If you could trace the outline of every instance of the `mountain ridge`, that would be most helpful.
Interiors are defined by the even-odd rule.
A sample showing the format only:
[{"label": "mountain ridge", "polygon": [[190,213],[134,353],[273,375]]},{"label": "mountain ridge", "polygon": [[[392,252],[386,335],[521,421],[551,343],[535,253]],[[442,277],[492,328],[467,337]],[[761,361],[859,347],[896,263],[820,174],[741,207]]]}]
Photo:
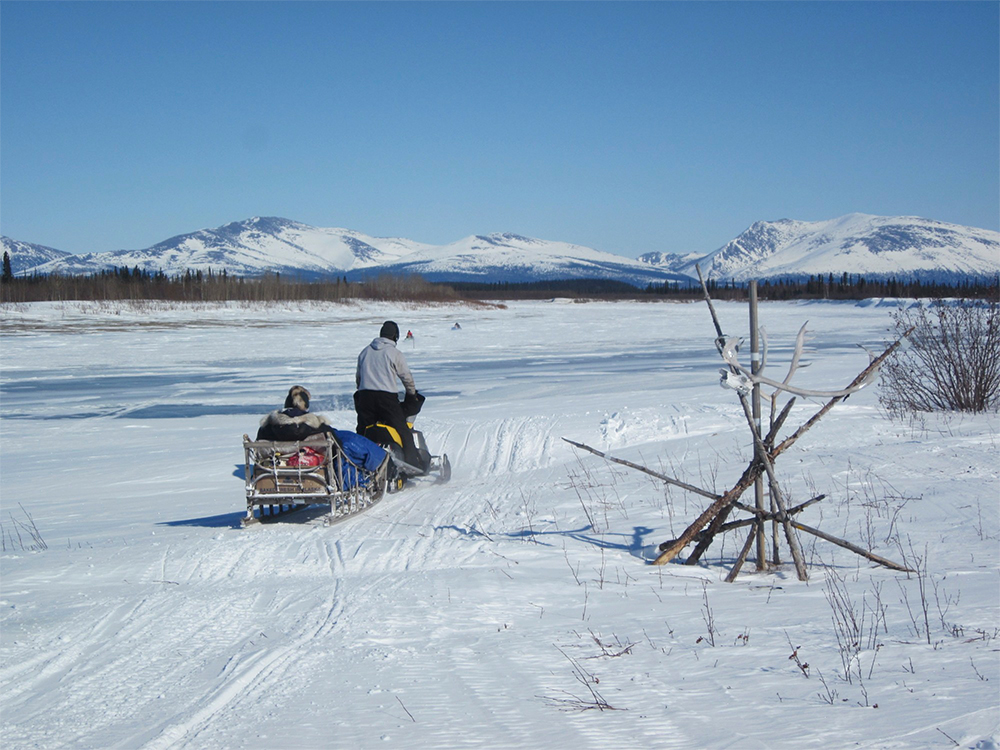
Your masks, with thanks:
[{"label": "mountain ridge", "polygon": [[826,221],[808,222],[786,219],[756,223],[721,248],[704,255],[669,256],[646,254],[639,259],[674,272],[693,275],[697,264],[706,277],[741,282],[757,279],[801,279],[809,276],[847,273],[874,278],[900,277],[922,279],[945,279],[992,276],[1000,272],[1000,233],[917,217],[886,217],[854,213]]},{"label": "mountain ridge", "polygon": [[279,273],[306,279],[341,277],[356,280],[383,273],[420,275],[432,281],[521,282],[570,279],[614,279],[638,286],[667,282],[692,283],[699,267],[707,278],[743,282],[753,279],[799,279],[817,275],[849,273],[874,278],[900,277],[935,279],[994,276],[1000,272],[1000,233],[917,217],[885,217],[856,213],[814,223],[790,219],[755,222],[737,237],[710,253],[673,254],[653,251],[633,260],[576,244],[533,238],[510,232],[471,235],[441,246],[395,237],[375,237],[351,229],[316,227],[281,217],[257,217],[178,235],[141,250],[122,250],[74,255],[55,249],[2,237],[3,249],[10,253],[14,274],[39,273],[87,274],[124,266],[175,275],[198,270],[250,277]]}]

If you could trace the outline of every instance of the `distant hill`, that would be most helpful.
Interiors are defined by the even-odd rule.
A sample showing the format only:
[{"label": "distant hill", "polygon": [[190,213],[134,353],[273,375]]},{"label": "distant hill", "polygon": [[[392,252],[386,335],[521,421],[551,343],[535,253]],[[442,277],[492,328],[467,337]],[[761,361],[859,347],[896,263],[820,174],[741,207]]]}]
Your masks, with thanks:
[{"label": "distant hill", "polygon": [[716,251],[702,256],[649,253],[639,258],[651,266],[686,275],[696,275],[695,264],[709,278],[742,282],[754,279],[802,279],[810,276],[848,273],[874,279],[890,277],[944,281],[974,277],[990,277],[1000,272],[1000,233],[914,217],[884,217],[861,214],[851,214],[833,220],[814,222],[785,220],[755,223],[740,235]]},{"label": "distant hill", "polygon": [[502,282],[519,283],[568,279],[606,279],[625,282],[635,286],[644,286],[652,282],[687,281],[686,277],[639,261],[577,245],[536,239],[509,233],[469,236],[451,244],[423,249],[381,266],[368,268],[354,277],[380,272],[417,274],[431,281],[479,282],[488,283]]},{"label": "distant hill", "polygon": [[342,228],[318,228],[280,217],[257,217],[173,237],[144,250],[124,250],[76,255],[3,237],[3,248],[10,253],[14,272],[84,274],[125,266],[175,276],[190,271],[211,271],[250,277],[279,273],[304,279],[343,277],[354,280],[382,273],[416,273],[431,281],[481,283],[525,283],[571,279],[606,279],[642,287],[666,281],[693,283],[697,263],[708,278],[741,282],[753,279],[804,279],[814,275],[860,275],[873,279],[891,277],[945,281],[992,277],[1000,272],[1000,233],[914,217],[886,217],[854,214],[822,222],[783,220],[757,222],[727,244],[711,253],[679,255],[650,252],[635,260],[578,245],[505,233],[470,236],[445,245],[432,245],[401,238],[380,238]]},{"label": "distant hill", "polygon": [[409,240],[374,238],[351,230],[318,228],[286,219],[256,217],[247,220],[176,236],[143,250],[120,250],[56,258],[37,268],[38,272],[87,273],[124,266],[172,275],[183,274],[187,271],[222,271],[241,276],[255,276],[277,272],[306,277],[316,277],[342,274],[346,271],[391,262],[401,256],[422,249],[424,245]]},{"label": "distant hill", "polygon": [[11,263],[11,270],[14,275],[22,275],[34,268],[46,263],[68,257],[75,257],[69,253],[44,246],[16,240],[6,237],[0,237],[0,256],[4,252],[8,252]]},{"label": "distant hill", "polygon": [[126,250],[78,255],[63,254],[33,268],[41,273],[85,274],[124,266],[175,275],[201,270],[251,277],[276,272],[307,279],[340,276],[357,279],[381,273],[417,273],[433,281],[519,282],[575,278],[595,278],[619,280],[635,285],[683,279],[678,275],[635,260],[581,246],[505,234],[468,237],[448,245],[434,246],[400,238],[377,238],[351,230],[336,228],[319,228],[277,217],[259,217],[174,237],[143,250]]}]

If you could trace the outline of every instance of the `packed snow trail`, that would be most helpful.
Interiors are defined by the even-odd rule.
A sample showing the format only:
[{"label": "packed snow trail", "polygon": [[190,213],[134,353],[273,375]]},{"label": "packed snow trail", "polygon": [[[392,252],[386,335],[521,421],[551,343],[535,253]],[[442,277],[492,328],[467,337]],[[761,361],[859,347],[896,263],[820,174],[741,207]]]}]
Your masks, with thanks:
[{"label": "packed snow trail", "polygon": [[[996,738],[997,700],[984,688],[1000,682],[995,630],[998,602],[997,429],[991,418],[956,420],[931,433],[885,422],[871,393],[856,394],[786,458],[790,493],[831,492],[813,519],[892,557],[893,535],[932,562],[928,578],[942,606],[931,605],[932,646],[901,599],[919,602],[918,580],[866,565],[821,543],[805,547],[813,578],[804,586],[783,570],[720,584],[740,541],[728,539],[714,546],[703,567],[646,565],[648,549],[670,537],[703,507],[698,499],[578,452],[560,439],[565,435],[703,485],[723,485],[744,467],[748,452],[740,409],[719,386],[711,326],[699,305],[519,303],[500,309],[303,306],[256,315],[235,307],[117,310],[46,306],[0,310],[5,331],[0,393],[3,529],[27,510],[49,545],[43,552],[14,548],[8,532],[0,561],[0,740],[5,748],[366,748],[553,747],[748,748],[927,747],[946,733],[971,748]],[[405,352],[428,403],[417,421],[434,451],[448,453],[455,470],[448,485],[417,482],[362,514],[328,528],[311,510],[244,530],[240,438],[298,382],[312,389],[315,409],[350,429],[353,358],[384,318],[404,318],[419,342]],[[824,366],[808,373],[818,386],[849,381],[865,358],[853,344],[880,342],[888,315],[873,305],[764,305],[774,359],[808,316]],[[844,681],[824,586],[838,577],[860,605],[880,592],[887,633],[865,658],[865,683]],[[742,305],[719,305],[727,332],[746,326]],[[814,671],[806,678],[789,659],[791,638]],[[819,670],[838,696],[834,705],[822,699]],[[643,342],[623,338],[621,331],[645,331]]]}]

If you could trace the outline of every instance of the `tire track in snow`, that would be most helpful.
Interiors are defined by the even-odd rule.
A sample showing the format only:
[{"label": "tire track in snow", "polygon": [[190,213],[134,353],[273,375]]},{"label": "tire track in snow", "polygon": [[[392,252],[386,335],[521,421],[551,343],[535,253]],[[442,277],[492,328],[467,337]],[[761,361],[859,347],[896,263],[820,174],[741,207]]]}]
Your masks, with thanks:
[{"label": "tire track in snow", "polygon": [[[79,669],[79,665],[100,654],[100,646],[115,637],[115,624],[132,617],[148,601],[144,598],[138,603],[126,603],[115,607],[98,617],[96,622],[88,624],[76,631],[65,632],[55,641],[64,645],[58,650],[45,652],[13,666],[0,669],[0,684],[4,685],[4,704],[9,711],[12,706],[25,706],[15,700],[26,694],[28,700],[41,686],[51,682],[60,683]],[[17,678],[25,674],[30,674],[32,678],[15,685]],[[88,623],[87,618],[81,618],[81,623]]]},{"label": "tire track in snow", "polygon": [[[329,589],[331,580],[333,585],[322,607],[309,607],[299,618],[293,631],[285,635],[279,647],[258,650],[249,656],[234,655],[226,662],[219,675],[220,682],[191,704],[202,706],[177,723],[159,728],[160,734],[142,746],[149,748],[170,747],[192,741],[221,715],[234,711],[245,702],[254,707],[260,702],[280,699],[286,682],[285,677],[295,663],[311,652],[313,644],[326,640],[334,633],[343,615],[344,603],[343,561],[338,543],[321,535],[304,544],[298,533],[287,541],[286,552],[299,558],[291,561],[306,565],[311,562],[320,574],[317,590]],[[270,620],[281,619],[299,606],[300,594],[289,593],[269,612]],[[267,538],[263,537],[257,546],[266,546]],[[296,586],[289,586],[289,592],[294,592]]]},{"label": "tire track in snow", "polygon": [[[172,560],[165,554],[149,562],[145,572],[128,570],[138,595],[113,603],[95,589],[83,604],[72,603],[81,613],[71,621],[76,626],[38,639],[55,646],[16,670],[0,672],[4,686],[4,738],[13,745],[30,740],[42,746],[158,746],[188,743],[212,718],[245,700],[254,704],[282,693],[283,678],[314,642],[327,640],[335,630],[342,607],[342,568],[332,540],[310,528],[272,529],[270,535],[231,535],[228,544],[207,545],[195,559]],[[34,725],[30,736],[20,732]]]},{"label": "tire track in snow", "polygon": [[556,425],[555,417],[537,416],[515,417],[468,424],[463,442],[453,462],[457,471],[473,476],[502,475],[527,471],[548,466],[554,440],[553,435]]},{"label": "tire track in snow", "polygon": [[[297,635],[279,648],[256,652],[251,656],[235,656],[225,664],[214,689],[192,697],[188,704],[201,706],[184,717],[157,727],[158,735],[145,737],[141,746],[150,750],[194,744],[202,732],[232,719],[231,715],[247,709],[254,710],[264,703],[274,706],[292,695],[308,694],[308,687],[295,678],[285,680],[297,658],[331,648],[329,637],[339,631],[338,622],[350,622],[355,615],[362,622],[378,621],[382,613],[391,613],[399,596],[405,596],[410,577],[441,566],[460,567],[466,555],[476,554],[475,550],[457,551],[454,544],[442,544],[442,535],[414,533],[423,526],[405,520],[413,515],[425,513],[416,500],[430,500],[442,487],[424,489],[410,498],[404,493],[397,497],[408,502],[409,506],[387,504],[381,512],[387,515],[394,513],[404,519],[380,522],[369,514],[358,517],[352,525],[337,528],[345,535],[338,539],[327,538],[327,528],[311,528],[306,533],[319,532],[314,545],[301,544],[300,557],[328,570],[335,584],[330,611],[322,622],[310,629],[299,627]],[[432,518],[441,519],[439,505],[433,505]]]},{"label": "tire track in snow", "polygon": [[[419,486],[389,497],[373,510],[333,529],[314,525],[276,525],[208,539],[199,554],[181,557],[171,545],[147,567],[145,576],[129,570],[127,577],[149,591],[123,608],[103,609],[90,628],[65,634],[73,646],[55,656],[41,678],[64,687],[42,691],[53,697],[34,711],[61,717],[62,726],[88,728],[74,738],[54,727],[46,742],[157,748],[196,744],[206,728],[234,720],[237,713],[309,693],[294,676],[296,663],[314,651],[330,650],[329,638],[347,617],[398,619],[401,614],[395,597],[408,597],[407,583],[437,570],[483,565],[483,541],[468,531],[483,508],[483,498],[503,501],[517,480],[512,475],[546,465],[553,420],[540,417],[500,419],[449,433],[449,439],[464,438],[459,465],[467,469],[446,485]],[[32,679],[23,688],[29,692],[40,683]]]},{"label": "tire track in snow", "polygon": [[261,651],[244,660],[235,655],[226,665],[222,673],[222,684],[198,701],[204,705],[188,717],[161,730],[156,738],[142,746],[146,750],[154,750],[173,747],[196,738],[199,732],[228,710],[230,706],[244,698],[251,698],[252,693],[273,696],[273,687],[278,684],[289,663],[295,659],[298,653],[308,652],[308,645],[316,639],[325,637],[334,629],[341,613],[340,579],[335,579],[335,587],[329,601],[329,607],[319,623],[314,626],[308,626],[288,644],[270,651]]}]

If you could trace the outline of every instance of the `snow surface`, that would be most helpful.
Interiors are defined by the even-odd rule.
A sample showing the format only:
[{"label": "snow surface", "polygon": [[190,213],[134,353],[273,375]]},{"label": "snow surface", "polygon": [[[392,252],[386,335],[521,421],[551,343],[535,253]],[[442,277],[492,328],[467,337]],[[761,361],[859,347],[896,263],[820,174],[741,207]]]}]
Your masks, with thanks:
[{"label": "snow surface", "polygon": [[[799,583],[791,566],[722,582],[745,537],[739,531],[714,544],[700,566],[648,564],[658,544],[678,535],[707,501],[568,446],[565,436],[720,492],[735,482],[749,458],[747,428],[734,393],[720,388],[713,327],[704,304],[552,302],[493,307],[311,306],[284,307],[37,304],[1,308],[0,449],[3,550],[0,560],[0,745],[12,748],[648,748],[1000,748],[1000,515],[996,416],[936,418],[908,425],[887,421],[871,388],[840,404],[777,462],[778,472],[792,503],[826,492],[800,519],[892,558],[927,567],[924,576],[894,572],[803,533],[811,580]],[[455,473],[448,485],[421,484],[387,498],[363,515],[329,527],[310,512],[243,530],[242,437],[299,382],[314,393],[313,408],[349,430],[355,356],[388,317],[416,334],[401,346],[428,401],[418,421],[433,448],[449,453]],[[806,388],[843,387],[868,361],[857,343],[878,350],[888,335],[890,303],[764,303],[760,312],[771,346],[768,373],[782,378],[799,325],[810,320],[809,366],[794,381]],[[839,610],[861,616],[859,656],[847,681],[835,621],[837,591],[850,598]],[[720,303],[726,333],[746,335],[746,306]],[[813,414],[819,403],[799,399],[789,429]],[[32,520],[48,549],[32,550]]]}]

